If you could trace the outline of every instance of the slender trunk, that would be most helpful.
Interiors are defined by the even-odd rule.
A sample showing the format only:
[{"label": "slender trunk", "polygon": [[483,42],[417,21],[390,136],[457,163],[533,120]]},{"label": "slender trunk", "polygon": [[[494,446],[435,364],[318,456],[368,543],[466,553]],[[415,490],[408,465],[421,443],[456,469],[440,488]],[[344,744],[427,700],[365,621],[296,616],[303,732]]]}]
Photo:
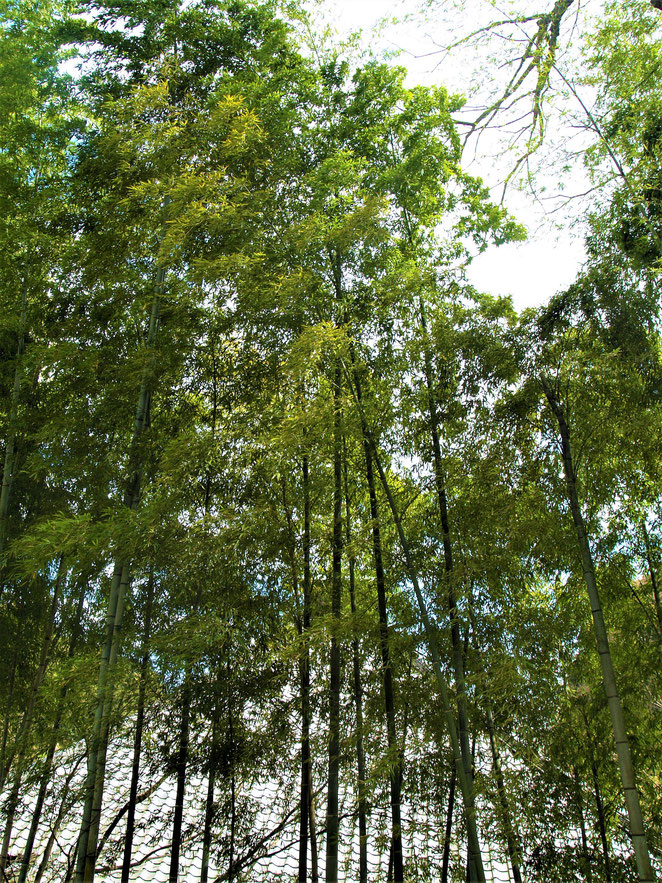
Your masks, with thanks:
[{"label": "slender trunk", "polygon": [[[445,481],[441,453],[438,410],[433,383],[433,370],[426,316],[423,298],[419,296],[420,323],[423,339],[424,362],[433,457],[435,483],[442,535],[446,592],[450,624],[453,666],[457,698],[459,741],[467,779],[473,783],[473,768],[470,757],[470,751],[464,658],[453,575],[453,559]],[[471,865],[473,861],[469,848],[468,852]],[[470,876],[475,878],[475,871],[472,870]]]},{"label": "slender trunk", "polygon": [[593,757],[591,757],[591,768],[594,790],[600,839],[602,848],[605,871],[605,877],[606,883],[611,883],[612,879],[611,870],[611,865],[606,830],[606,824],[603,803],[599,785],[599,780],[597,768]]},{"label": "slender trunk", "polygon": [[327,831],[325,879],[327,883],[338,883],[339,804],[340,720],[341,650],[337,632],[341,617],[341,571],[343,538],[342,521],[342,459],[341,436],[341,397],[342,375],[341,366],[338,360],[334,371],[333,390],[333,466],[334,472],[331,607],[334,624],[331,644],[329,670],[329,735],[326,826]]},{"label": "slender trunk", "polygon": [[[100,661],[97,688],[96,706],[89,759],[76,865],[76,883],[93,883],[97,856],[97,845],[103,793],[114,685],[114,669],[119,649],[126,592],[130,581],[130,561],[119,560],[115,563],[106,616],[105,639]],[[142,466],[139,442],[148,423],[152,380],[149,366],[143,374],[136,410],[129,460],[129,471],[123,503],[126,508],[135,509],[139,502],[142,474]],[[147,341],[147,347],[155,347],[158,328],[161,300],[164,288],[165,269],[160,267],[157,272],[155,294],[152,303]]]},{"label": "slender trunk", "polygon": [[432,662],[433,670],[444,713],[444,718],[447,726],[464,805],[470,849],[474,859],[477,883],[486,883],[476,823],[472,781],[466,776],[460,746],[456,724],[448,690],[441,665],[441,657],[435,629],[430,619],[424,597],[422,593],[408,540],[406,536],[398,508],[380,459],[376,444],[368,426],[365,413],[355,392],[355,400],[361,419],[362,429],[369,442],[371,453],[380,478],[398,535],[403,554],[405,567],[412,585],[421,617]]},{"label": "slender trunk", "polygon": [[319,883],[319,872],[318,851],[316,827],[312,770],[312,763],[309,767],[310,774],[309,781],[309,807],[308,805],[311,852],[311,879],[312,883]]},{"label": "slender trunk", "polygon": [[222,677],[220,660],[219,660],[215,688],[215,698],[212,721],[211,742],[209,752],[208,781],[205,805],[205,815],[204,824],[200,883],[207,883],[209,876],[209,860],[212,838],[212,828],[215,816],[214,798],[219,756],[218,747],[218,726],[220,715],[220,694]]},{"label": "slender trunk", "polygon": [[448,883],[452,829],[452,824],[454,805],[456,782],[456,769],[454,765],[452,770],[449,788],[447,813],[446,818],[442,864],[441,883]]},{"label": "slender trunk", "polygon": [[30,693],[20,726],[17,738],[19,750],[13,784],[6,804],[6,818],[2,846],[0,854],[0,873],[5,874],[12,831],[20,792],[28,747],[27,738],[32,722],[39,691],[43,683],[49,661],[57,611],[60,599],[60,595],[65,574],[64,559],[61,555],[59,562],[51,604],[41,649],[39,662],[33,680]]},{"label": "slender trunk", "polygon": [[520,867],[520,852],[517,837],[513,825],[502,769],[498,745],[496,738],[491,710],[488,708],[486,714],[486,720],[488,731],[493,765],[497,786],[497,791],[508,853],[515,883],[522,883]]},{"label": "slender trunk", "polygon": [[153,568],[151,568],[148,580],[141,665],[135,733],[134,740],[132,770],[129,800],[121,877],[121,883],[128,883],[130,877],[131,857],[135,827],[136,802],[138,793],[140,762],[144,722],[146,683],[149,663],[151,619],[154,588],[154,577]]},{"label": "slender trunk", "polygon": [[[403,861],[401,827],[401,803],[402,757],[397,743],[393,679],[390,655],[388,617],[379,517],[371,451],[367,438],[364,435],[364,449],[372,526],[373,552],[377,588],[383,685],[390,773],[391,820],[392,824],[391,836],[392,876],[394,883],[403,883]],[[357,394],[360,398],[360,387],[356,376]]]},{"label": "slender trunk", "polygon": [[173,823],[171,856],[169,874],[169,883],[177,883],[178,879],[181,847],[184,801],[189,743],[190,711],[191,698],[190,693],[189,675],[187,670],[182,699],[182,710],[176,770],[177,776],[174,817]]},{"label": "slender trunk", "polygon": [[301,770],[300,793],[300,816],[298,874],[298,883],[303,883],[307,880],[308,860],[309,814],[311,779],[312,773],[310,751],[310,649],[308,636],[311,624],[311,580],[310,557],[311,552],[310,515],[309,459],[307,454],[303,456],[302,471],[304,511],[304,534],[303,547],[304,561],[303,584],[303,612],[301,632],[302,640],[302,652],[300,664],[301,716]]},{"label": "slender trunk", "polygon": [[579,774],[577,768],[573,766],[573,773],[575,784],[576,796],[579,813],[582,848],[582,853],[584,861],[584,872],[586,877],[587,883],[592,883],[592,876],[591,861],[589,853],[583,805],[582,791],[580,783]]},{"label": "slender trunk", "polygon": [[652,883],[655,879],[651,864],[632,762],[631,753],[606,630],[589,541],[579,503],[576,479],[572,457],[569,428],[563,410],[548,382],[542,379],[543,389],[551,409],[558,423],[568,500],[576,531],[584,578],[591,607],[595,637],[602,670],[603,682],[612,723],[619,766],[627,810],[639,883]]},{"label": "slender trunk", "polygon": [[345,539],[348,551],[350,605],[353,623],[352,652],[354,697],[356,710],[357,793],[357,809],[359,833],[359,883],[367,883],[368,866],[367,853],[367,811],[366,788],[366,769],[364,748],[363,697],[360,662],[360,648],[356,623],[355,570],[355,557],[351,541],[351,528],[347,454],[345,439],[343,435],[343,456],[345,507]]},{"label": "slender trunk", "polygon": [[[46,758],[42,770],[37,798],[32,815],[30,828],[24,849],[19,876],[18,883],[25,883],[29,869],[33,849],[47,791],[51,778],[51,772],[58,741],[68,687],[65,682],[60,691],[51,738]],[[85,582],[83,581],[78,599],[75,617],[72,627],[72,632],[67,657],[69,659],[73,658],[80,633],[80,629],[85,595]]]},{"label": "slender trunk", "polygon": [[[82,755],[72,767],[65,780],[62,792],[63,796],[59,806],[57,816],[51,824],[51,830],[36,874],[34,883],[40,883],[48,865],[53,846],[56,841],[58,832],[63,819],[71,806],[69,790],[71,782],[77,772],[79,767],[86,755]],[[70,879],[71,873],[71,869],[69,869],[66,879]]]},{"label": "slender trunk", "polygon": [[235,862],[234,858],[236,831],[236,782],[235,759],[234,724],[234,719],[231,686],[231,674],[229,658],[227,663],[228,707],[228,730],[230,749],[231,819],[230,820],[230,837],[228,867],[228,880],[232,883],[235,873]]},{"label": "slender trunk", "polygon": [[642,524],[645,543],[646,556],[653,593],[654,600],[660,635],[662,635],[662,607],[656,571],[653,561],[650,540],[645,524]]},{"label": "slender trunk", "polygon": [[[21,292],[21,300],[14,380],[9,409],[8,429],[0,490],[0,565],[3,557],[7,534],[7,525],[14,479],[17,450],[17,436],[18,410],[23,373],[23,356],[25,344],[27,317],[27,296],[28,288],[27,281],[23,281]],[[3,592],[0,587],[0,597]]]},{"label": "slender trunk", "polygon": [[208,883],[209,869],[209,858],[211,843],[212,825],[214,813],[214,798],[216,774],[216,754],[217,720],[215,714],[212,726],[211,745],[209,768],[208,773],[208,782],[205,805],[205,813],[201,867],[200,883]]},{"label": "slender trunk", "polygon": [[7,703],[3,730],[2,745],[0,751],[0,793],[4,790],[5,781],[9,771],[10,763],[7,759],[7,746],[12,707],[13,703],[13,697],[18,659],[18,645],[14,651],[9,682]]},{"label": "slender trunk", "polygon": [[[497,792],[508,853],[515,883],[522,883],[520,866],[521,856],[521,851],[518,834],[513,823],[501,765],[500,753],[495,731],[494,721],[490,702],[485,701],[485,715],[493,763],[493,768],[497,784]],[[469,612],[475,650],[479,656],[481,651],[478,639],[478,630],[473,608],[473,602],[470,597]]]}]

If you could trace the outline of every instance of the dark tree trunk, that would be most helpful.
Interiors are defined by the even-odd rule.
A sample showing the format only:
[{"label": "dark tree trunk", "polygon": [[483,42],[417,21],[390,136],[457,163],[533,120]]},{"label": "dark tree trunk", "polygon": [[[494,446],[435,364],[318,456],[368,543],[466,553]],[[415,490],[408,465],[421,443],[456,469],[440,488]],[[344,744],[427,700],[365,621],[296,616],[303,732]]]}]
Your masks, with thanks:
[{"label": "dark tree trunk", "polygon": [[6,818],[0,858],[0,873],[5,874],[14,819],[18,803],[28,748],[27,739],[32,723],[39,692],[43,682],[49,662],[60,596],[65,575],[64,558],[60,557],[47,623],[42,643],[39,661],[33,680],[30,692],[17,737],[17,743],[19,747],[13,784],[6,805]]},{"label": "dark tree trunk", "polygon": [[[7,535],[8,521],[13,484],[15,474],[18,442],[18,433],[17,429],[19,404],[21,395],[21,387],[23,380],[23,357],[25,346],[27,319],[27,303],[28,287],[27,280],[24,280],[21,287],[21,303],[18,327],[18,337],[15,362],[14,380],[9,408],[8,431],[5,443],[5,452],[0,489],[0,570],[3,566],[4,562],[3,558]],[[0,598],[5,586],[0,585]]]},{"label": "dark tree trunk", "polygon": [[433,672],[441,701],[457,771],[457,775],[462,795],[471,850],[475,858],[475,867],[477,883],[486,883],[476,823],[475,807],[472,781],[466,777],[458,736],[456,723],[451,704],[448,689],[442,669],[440,652],[436,634],[428,613],[427,606],[420,585],[411,550],[396,501],[380,459],[378,450],[366,419],[365,413],[355,391],[355,400],[361,419],[362,430],[369,443],[371,451],[396,529],[403,554],[405,567],[413,588],[425,633],[426,640],[432,661]]},{"label": "dark tree trunk", "polygon": [[512,822],[512,818],[503,776],[499,751],[496,739],[491,711],[487,709],[486,717],[494,772],[497,784],[497,790],[507,848],[515,883],[522,883],[520,867],[520,851],[518,847],[517,837]]},{"label": "dark tree trunk", "polygon": [[589,852],[584,812],[582,792],[579,775],[577,768],[573,766],[573,774],[575,783],[576,797],[579,814],[581,839],[582,845],[582,854],[584,861],[584,871],[587,883],[592,883],[592,875],[591,860]]},{"label": "dark tree trunk", "polygon": [[176,769],[177,775],[175,806],[173,821],[172,843],[169,876],[169,883],[177,883],[178,879],[181,848],[184,803],[189,744],[190,712],[191,699],[190,692],[189,675],[187,670],[182,699],[182,711]]},{"label": "dark tree trunk", "polygon": [[[488,699],[485,703],[485,715],[493,763],[493,768],[497,784],[497,791],[502,820],[503,830],[506,840],[507,849],[515,883],[522,883],[520,866],[521,856],[521,849],[519,843],[519,838],[513,823],[501,765],[499,748],[496,736],[491,706]],[[477,625],[473,609],[473,599],[470,598],[469,611],[475,650],[480,655]]]},{"label": "dark tree trunk", "polygon": [[442,863],[441,883],[448,883],[452,831],[454,803],[456,783],[456,770],[453,766],[449,787],[447,813],[446,817]]},{"label": "dark tree trunk", "polygon": [[[85,790],[85,799],[81,820],[76,867],[76,883],[93,883],[96,868],[97,850],[114,688],[114,671],[119,650],[126,594],[130,583],[130,562],[118,559],[115,564],[110,590],[106,617],[105,638],[100,661],[97,688],[97,698]],[[152,383],[150,368],[146,368],[141,382],[129,455],[129,467],[123,503],[126,508],[133,509],[138,506],[142,479],[142,465],[139,441],[149,422]],[[164,291],[165,269],[159,266],[151,310],[146,345],[155,347],[159,322],[161,299]]]},{"label": "dark tree trunk", "polygon": [[149,663],[151,619],[154,588],[154,573],[151,567],[148,580],[140,677],[135,734],[134,741],[132,771],[123,858],[121,877],[121,883],[129,883],[133,842],[135,827],[136,802],[138,793],[140,762],[144,721],[146,683]]},{"label": "dark tree trunk", "polygon": [[329,670],[329,736],[326,827],[327,832],[325,877],[326,883],[338,883],[339,807],[340,725],[341,654],[339,637],[336,631],[341,619],[341,571],[343,538],[342,521],[342,464],[341,433],[341,393],[342,379],[341,366],[338,361],[334,370],[333,391],[334,424],[333,429],[333,468],[334,474],[331,607],[334,626],[331,643]]},{"label": "dark tree trunk", "polygon": [[304,561],[303,584],[303,606],[301,627],[302,647],[299,667],[301,699],[301,757],[299,845],[298,866],[298,882],[303,883],[307,880],[308,864],[309,814],[311,780],[310,733],[310,652],[308,636],[311,624],[311,581],[310,558],[311,553],[309,464],[308,455],[303,455],[302,474],[304,509],[304,528],[303,549]]},{"label": "dark tree trunk", "polygon": [[[32,815],[31,823],[23,853],[18,883],[25,883],[30,866],[32,852],[48,787],[50,783],[53,760],[57,746],[66,697],[68,690],[68,684],[64,684],[60,691],[52,732],[51,739],[42,770],[37,798]],[[84,603],[86,586],[83,580],[78,599],[67,656],[69,660],[73,658],[80,634],[80,628]]]},{"label": "dark tree trunk", "polygon": [[15,680],[18,661],[18,645],[14,651],[8,689],[8,695],[3,730],[2,745],[0,749],[0,792],[4,790],[5,781],[9,771],[10,762],[7,758],[7,746],[13,700],[13,696],[15,685]]},{"label": "dark tree trunk", "polygon": [[[367,851],[367,827],[366,772],[365,756],[363,742],[364,734],[363,711],[363,692],[361,676],[360,649],[357,628],[354,624],[352,642],[353,683],[356,714],[357,791],[357,810],[359,834],[359,883],[367,883],[368,866]],[[350,499],[349,490],[347,453],[345,441],[343,437],[343,451],[345,502],[345,538],[348,550],[350,608],[354,623],[356,622],[355,570],[355,556],[352,548],[351,537]]]},{"label": "dark tree trunk", "polygon": [[580,507],[570,441],[570,433],[563,409],[546,379],[542,379],[543,390],[559,427],[563,465],[569,504],[576,532],[584,579],[591,608],[596,642],[601,665],[604,686],[613,729],[620,772],[624,792],[639,883],[654,883],[654,878],[635,779],[629,743],[623,715],[597,583],[592,555],[584,522]]},{"label": "dark tree trunk", "polygon": [[[381,655],[382,659],[382,674],[387,734],[387,745],[389,750],[391,815],[392,826],[391,835],[391,859],[393,883],[403,883],[403,861],[401,827],[401,803],[402,759],[397,742],[395,712],[395,704],[392,667],[390,657],[388,616],[378,507],[374,479],[372,457],[367,439],[364,437],[364,448],[367,480],[369,492],[373,542],[373,552],[377,589]],[[360,388],[357,382],[357,393]]]},{"label": "dark tree trunk", "polygon": [[[55,844],[60,826],[71,805],[70,800],[69,787],[73,778],[85,756],[83,756],[73,765],[65,780],[62,792],[62,797],[56,817],[51,824],[49,837],[40,863],[37,870],[34,883],[40,883],[47,868],[54,843]],[[69,866],[65,880],[70,881],[75,865],[72,855],[72,860]]]},{"label": "dark tree trunk", "polygon": [[596,806],[599,832],[603,856],[606,883],[611,883],[612,879],[609,848],[606,831],[606,822],[603,803],[599,785],[599,778],[597,768],[593,757],[591,757],[591,768]]},{"label": "dark tree trunk", "polygon": [[216,731],[215,721],[212,730],[212,755],[210,759],[208,774],[208,784],[205,805],[205,815],[203,835],[203,847],[201,865],[200,883],[208,883],[209,869],[209,858],[211,843],[212,826],[214,811],[214,799],[216,772],[216,764],[215,757],[213,756]]},{"label": "dark tree trunk", "polygon": [[645,542],[646,556],[649,572],[659,630],[662,637],[662,608],[656,570],[653,560],[650,539],[644,522],[642,525],[644,538]]},{"label": "dark tree trunk", "polygon": [[[456,689],[458,712],[458,733],[466,778],[473,783],[473,768],[470,751],[464,658],[456,596],[453,578],[453,557],[445,481],[441,453],[438,408],[436,397],[434,393],[432,361],[424,302],[422,296],[419,299],[420,325],[423,337],[424,361],[435,480],[444,554],[444,564],[445,582],[450,624],[453,666]],[[474,880],[476,876],[472,851],[468,847],[468,859],[470,867],[470,880]]]},{"label": "dark tree trunk", "polygon": [[209,875],[209,860],[212,838],[212,829],[215,813],[214,801],[216,780],[218,771],[218,723],[220,715],[221,666],[219,661],[215,692],[216,696],[213,715],[208,767],[208,782],[205,805],[200,883],[207,883]]},{"label": "dark tree trunk", "polygon": [[227,702],[228,708],[228,731],[230,746],[230,774],[231,796],[230,841],[229,848],[228,871],[228,880],[232,883],[235,875],[235,862],[234,857],[236,833],[236,772],[235,768],[236,758],[236,750],[234,738],[234,715],[232,698],[231,677],[230,664],[228,659],[227,668],[227,674],[228,696]]},{"label": "dark tree trunk", "polygon": [[318,849],[316,827],[313,783],[312,772],[312,764],[309,768],[310,772],[309,787],[309,823],[311,851],[311,879],[312,883],[319,883],[319,874]]}]

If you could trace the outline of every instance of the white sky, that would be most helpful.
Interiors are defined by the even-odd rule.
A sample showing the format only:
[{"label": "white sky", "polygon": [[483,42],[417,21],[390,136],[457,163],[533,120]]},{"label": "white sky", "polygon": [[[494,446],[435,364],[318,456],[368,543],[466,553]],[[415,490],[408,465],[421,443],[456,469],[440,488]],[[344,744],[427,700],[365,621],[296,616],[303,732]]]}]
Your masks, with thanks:
[{"label": "white sky", "polygon": [[[517,309],[540,304],[573,281],[584,259],[582,236],[571,231],[561,217],[552,216],[546,217],[541,205],[532,196],[512,189],[506,195],[505,206],[529,231],[528,242],[492,248],[475,259],[468,271],[469,280],[478,288],[494,295],[510,294]],[[373,36],[368,40],[374,52],[402,50],[395,62],[409,69],[409,83],[442,84],[452,91],[462,91],[462,74],[457,61],[441,64],[439,55],[435,54],[435,40],[439,32],[445,32],[445,25],[435,23],[435,12],[430,11],[428,23],[414,20],[389,26],[381,36]],[[369,32],[380,19],[396,15],[400,21],[409,13],[420,13],[424,0],[323,0],[317,4],[322,17],[334,25],[341,36],[361,28]],[[465,170],[482,178],[491,189],[496,202],[501,199],[500,181],[504,174],[504,165],[493,157],[472,159],[469,155],[465,161]],[[484,137],[479,149],[490,149],[489,139]],[[575,189],[579,192],[584,188],[582,181]]]}]

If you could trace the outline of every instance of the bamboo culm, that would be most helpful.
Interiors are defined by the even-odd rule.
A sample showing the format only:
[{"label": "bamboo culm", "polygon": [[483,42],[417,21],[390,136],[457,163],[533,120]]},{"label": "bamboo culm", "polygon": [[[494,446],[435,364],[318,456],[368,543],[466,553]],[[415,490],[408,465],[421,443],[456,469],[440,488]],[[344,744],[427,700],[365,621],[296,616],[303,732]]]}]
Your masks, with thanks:
[{"label": "bamboo culm", "polygon": [[[114,687],[112,673],[118,656],[126,594],[130,578],[130,562],[119,559],[115,563],[110,589],[106,618],[105,639],[100,661],[96,697],[96,704],[85,790],[85,799],[78,842],[75,883],[93,883],[97,856],[97,846],[104,782],[110,720]],[[148,424],[152,381],[149,365],[143,375],[137,404],[129,459],[130,467],[123,503],[129,509],[136,508],[139,501],[142,471],[139,447],[140,438]],[[157,273],[155,292],[152,304],[146,345],[151,349],[155,346],[159,322],[160,304],[164,289],[165,269],[160,267]]]},{"label": "bamboo culm", "polygon": [[142,652],[135,735],[134,739],[131,781],[121,876],[121,883],[128,883],[130,875],[131,861],[139,780],[140,762],[144,722],[146,685],[149,662],[150,639],[152,607],[154,591],[154,573],[151,567],[148,580]]},{"label": "bamboo culm", "polygon": [[[363,441],[367,483],[369,492],[373,545],[373,556],[377,589],[380,643],[387,737],[387,745],[390,756],[390,765],[391,834],[391,857],[390,864],[393,883],[402,883],[404,877],[401,816],[402,754],[398,749],[395,716],[395,704],[392,667],[390,656],[387,602],[378,507],[374,476],[372,455],[367,435],[363,431]],[[354,381],[358,400],[361,401],[361,390],[359,372],[355,370]]]},{"label": "bamboo culm", "polygon": [[20,793],[28,746],[27,737],[31,727],[39,693],[48,667],[55,628],[56,617],[66,571],[63,555],[59,561],[52,598],[38,665],[33,680],[28,700],[16,739],[19,749],[14,779],[5,810],[6,818],[0,857],[0,872],[5,874],[14,819]]},{"label": "bamboo culm", "polygon": [[[353,390],[354,399],[361,421],[363,429],[368,439],[371,451],[389,507],[403,553],[405,566],[413,588],[423,625],[435,679],[441,702],[457,773],[457,778],[462,796],[471,851],[475,857],[476,883],[485,883],[485,876],[477,830],[472,782],[466,778],[458,736],[457,728],[448,690],[441,665],[441,656],[436,636],[420,586],[409,544],[395,499],[392,492],[362,406]],[[345,370],[345,374],[351,386],[349,371]]]},{"label": "bamboo culm", "polygon": [[[354,696],[356,716],[357,794],[357,810],[359,834],[359,883],[367,883],[368,870],[367,839],[366,765],[364,747],[363,694],[360,659],[360,647],[357,628],[355,624],[352,631],[352,655]],[[351,518],[346,441],[343,436],[343,460],[345,503],[345,539],[348,550],[350,608],[354,624],[356,622],[355,559],[351,542]]]},{"label": "bamboo culm", "polygon": [[[338,883],[339,810],[340,718],[341,655],[339,639],[334,629],[331,640],[329,664],[329,737],[328,760],[326,828],[327,832],[325,878],[326,883]],[[332,582],[331,587],[331,608],[334,624],[339,624],[341,617],[341,570],[343,541],[342,520],[342,461],[341,438],[341,408],[342,368],[338,359],[334,369],[333,388],[333,473],[334,477],[333,496]]]},{"label": "bamboo culm", "polygon": [[563,466],[569,505],[576,533],[584,580],[591,608],[595,638],[601,666],[603,680],[614,736],[619,767],[626,805],[639,883],[652,883],[656,880],[652,867],[635,778],[628,737],[615,675],[589,541],[579,502],[570,438],[570,432],[564,411],[549,381],[541,377],[542,388],[559,428]]}]

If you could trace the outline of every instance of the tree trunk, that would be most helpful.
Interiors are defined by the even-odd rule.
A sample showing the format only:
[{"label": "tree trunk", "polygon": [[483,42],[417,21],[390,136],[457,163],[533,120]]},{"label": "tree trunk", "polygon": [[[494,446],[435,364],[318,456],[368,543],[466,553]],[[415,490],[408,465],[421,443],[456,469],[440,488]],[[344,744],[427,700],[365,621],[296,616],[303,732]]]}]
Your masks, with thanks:
[{"label": "tree trunk", "polygon": [[581,838],[582,844],[582,852],[585,867],[584,871],[587,883],[592,883],[592,876],[591,861],[589,853],[587,836],[583,805],[582,791],[577,767],[573,766],[573,772],[575,784],[576,795],[579,813]]},{"label": "tree trunk", "polygon": [[312,772],[312,763],[309,767],[310,774],[309,785],[309,823],[311,851],[311,879],[312,883],[319,883],[319,874],[318,851],[315,815],[314,796]]},{"label": "tree trunk", "polygon": [[216,733],[217,727],[215,718],[212,725],[211,748],[210,760],[208,774],[208,784],[205,805],[205,813],[201,867],[200,883],[208,883],[209,869],[209,858],[211,843],[211,836],[214,811],[214,797],[216,773],[216,758],[215,753]]},{"label": "tree trunk", "polygon": [[452,770],[449,788],[447,813],[446,818],[444,842],[441,879],[440,883],[448,883],[452,829],[452,824],[456,782],[456,769],[454,765]]},{"label": "tree trunk", "polygon": [[301,770],[300,793],[300,818],[298,872],[298,883],[304,883],[307,879],[308,862],[309,808],[312,797],[310,792],[312,775],[310,751],[310,649],[308,636],[311,624],[311,581],[310,558],[311,553],[310,514],[309,460],[307,454],[303,456],[302,471],[304,509],[304,532],[303,549],[304,561],[303,584],[303,611],[301,631],[302,645],[300,665],[301,715]]},{"label": "tree trunk", "polygon": [[515,883],[522,883],[520,867],[520,852],[515,831],[512,822],[509,804],[502,771],[499,751],[494,729],[494,725],[491,711],[488,707],[486,714],[486,721],[488,729],[493,765],[497,786],[497,791],[502,817],[502,822],[506,839],[506,844]]},{"label": "tree trunk", "polygon": [[170,866],[169,873],[169,883],[177,883],[178,879],[181,847],[184,802],[189,743],[190,709],[191,700],[190,693],[189,675],[187,670],[185,683],[183,688],[181,720],[177,761],[177,777]]},{"label": "tree trunk", "polygon": [[[497,791],[507,849],[515,883],[522,883],[520,866],[521,856],[521,850],[518,836],[513,823],[502,771],[500,754],[495,732],[494,721],[490,704],[488,700],[485,704],[486,721],[495,776],[497,784]],[[470,596],[469,613],[475,650],[479,655],[481,651],[478,639],[477,625],[473,608],[473,600]]]},{"label": "tree trunk", "polygon": [[425,633],[429,652],[432,659],[432,666],[444,713],[444,718],[447,726],[465,812],[470,849],[475,861],[476,883],[486,883],[476,823],[472,781],[466,776],[461,752],[456,724],[446,683],[441,666],[441,656],[435,630],[430,619],[418,579],[407,537],[405,533],[400,514],[380,459],[378,450],[368,425],[363,407],[354,390],[354,397],[360,416],[363,432],[368,440],[372,456],[380,478],[398,536],[403,553],[405,567],[413,587]]},{"label": "tree trunk", "polygon": [[[37,798],[32,815],[30,828],[24,849],[18,883],[25,883],[29,869],[33,849],[47,791],[51,778],[51,772],[55,753],[57,746],[66,697],[68,690],[68,684],[64,683],[60,691],[48,752],[42,770]],[[83,580],[81,587],[76,610],[67,657],[69,659],[73,658],[80,633],[80,627],[84,603],[86,586]]]},{"label": "tree trunk", "polygon": [[[382,661],[382,676],[387,734],[387,744],[389,753],[391,814],[391,862],[393,883],[403,883],[403,860],[401,826],[401,803],[402,757],[397,743],[393,678],[390,658],[388,616],[378,508],[375,486],[371,451],[366,437],[364,435],[364,449],[372,526],[373,550],[377,589],[381,655]],[[360,398],[360,389],[357,376],[357,394]]]},{"label": "tree trunk", "polygon": [[341,393],[342,379],[341,366],[339,360],[334,370],[333,393],[334,424],[333,429],[333,464],[334,476],[331,607],[334,624],[331,643],[329,670],[329,733],[326,832],[327,832],[325,877],[326,883],[338,883],[339,802],[340,722],[341,652],[337,630],[341,617],[341,571],[343,538],[342,531],[342,463],[341,434]]},{"label": "tree trunk", "polygon": [[[99,829],[114,686],[113,675],[119,649],[126,593],[130,579],[130,561],[116,560],[110,589],[105,628],[105,640],[100,661],[97,688],[95,713],[85,790],[85,801],[82,816],[76,867],[76,883],[93,883],[95,872]],[[148,424],[152,381],[148,367],[143,374],[136,411],[129,460],[129,471],[123,503],[126,508],[135,509],[139,503],[142,469],[139,441]],[[166,271],[161,266],[158,270],[146,344],[152,348],[156,341]]]},{"label": "tree trunk", "polygon": [[7,758],[7,747],[15,683],[16,672],[18,661],[18,645],[14,651],[9,682],[7,703],[3,728],[2,745],[0,751],[0,793],[4,790],[5,781],[9,772],[10,762]]},{"label": "tree trunk", "polygon": [[[53,846],[56,841],[58,832],[63,819],[70,808],[69,796],[69,788],[72,780],[85,756],[83,754],[72,767],[66,778],[62,791],[63,795],[60,804],[56,818],[51,824],[50,834],[36,874],[34,883],[40,883],[46,870],[50,857]],[[70,879],[71,875],[72,866],[65,879]]]},{"label": "tree trunk", "polygon": [[[23,354],[25,346],[25,341],[27,318],[27,299],[28,285],[24,280],[21,290],[21,301],[14,381],[9,409],[8,429],[0,490],[0,567],[2,567],[7,534],[7,527],[15,470],[16,459],[18,410],[23,373]],[[0,597],[4,588],[0,587]]]},{"label": "tree trunk", "polygon": [[611,870],[611,865],[606,830],[606,824],[603,803],[600,790],[598,772],[593,757],[591,757],[591,768],[596,806],[600,839],[602,848],[605,871],[605,877],[606,883],[611,883],[612,879]]},{"label": "tree trunk", "polygon": [[368,866],[367,853],[367,803],[365,790],[366,780],[366,769],[364,748],[363,697],[360,662],[360,648],[356,624],[355,569],[355,557],[351,542],[351,525],[347,454],[345,439],[343,436],[343,455],[345,502],[345,539],[348,550],[350,608],[353,620],[352,655],[354,696],[356,711],[357,794],[357,809],[359,833],[359,883],[367,883]]},{"label": "tree trunk", "polygon": [[576,532],[584,579],[591,607],[595,637],[602,670],[603,682],[612,723],[620,772],[625,798],[636,864],[639,883],[652,883],[655,879],[651,864],[632,762],[630,748],[613,666],[607,634],[597,584],[593,559],[579,502],[575,472],[572,458],[569,429],[563,410],[547,380],[543,377],[542,384],[545,395],[559,426],[563,464],[569,504]]},{"label": "tree trunk", "polygon": [[[473,783],[473,768],[470,751],[464,658],[453,575],[453,558],[444,475],[441,454],[438,409],[433,383],[433,370],[426,316],[423,298],[419,296],[420,323],[423,339],[424,362],[433,457],[433,463],[444,554],[444,566],[446,593],[449,615],[454,676],[457,696],[459,741],[467,779]],[[473,858],[468,848],[469,862],[473,867]],[[476,878],[473,868],[470,872],[470,879]]]},{"label": "tree trunk", "polygon": [[24,768],[28,749],[27,738],[32,722],[39,691],[43,683],[49,661],[57,611],[65,573],[64,559],[61,555],[59,562],[48,619],[42,644],[38,666],[33,679],[30,693],[16,740],[19,750],[13,784],[6,805],[6,819],[0,858],[0,873],[5,874],[13,825],[21,787]]},{"label": "tree trunk", "polygon": [[650,539],[644,522],[642,525],[645,543],[647,561],[653,594],[660,635],[662,636],[662,607],[656,571],[653,560],[652,555]]},{"label": "tree trunk", "polygon": [[230,838],[228,864],[228,882],[232,883],[235,875],[235,858],[236,820],[236,772],[235,767],[236,753],[234,737],[234,718],[231,687],[231,678],[230,663],[228,658],[227,667],[227,676],[228,696],[227,700],[228,710],[228,732],[230,748],[230,774],[231,796]]},{"label": "tree trunk", "polygon": [[144,721],[146,683],[149,665],[151,619],[154,588],[154,571],[151,567],[148,580],[140,677],[135,734],[134,740],[132,770],[127,820],[121,876],[121,883],[129,883],[131,863],[131,857],[135,827],[136,802],[138,793],[140,762]]}]

